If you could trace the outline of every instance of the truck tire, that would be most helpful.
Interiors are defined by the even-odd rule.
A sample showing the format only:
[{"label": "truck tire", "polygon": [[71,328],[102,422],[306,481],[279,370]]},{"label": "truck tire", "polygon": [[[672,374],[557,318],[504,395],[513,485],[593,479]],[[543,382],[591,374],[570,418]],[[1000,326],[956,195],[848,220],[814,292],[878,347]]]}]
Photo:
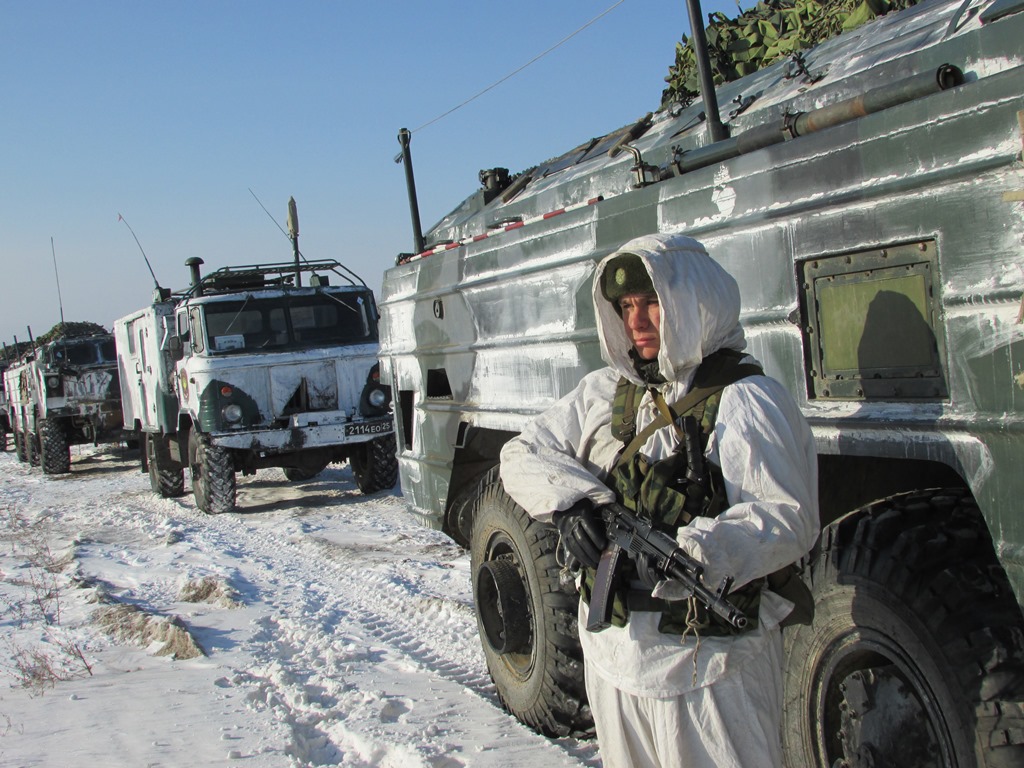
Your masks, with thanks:
[{"label": "truck tire", "polygon": [[496,467],[483,477],[474,505],[470,552],[474,601],[481,641],[488,668],[503,706],[520,721],[547,736],[583,735],[592,732],[592,720],[584,689],[582,653],[577,634],[578,595],[561,587],[559,577],[560,567],[556,560],[557,535],[552,527],[535,521],[504,492]]},{"label": "truck tire", "polygon": [[62,423],[48,419],[41,419],[38,423],[38,442],[40,449],[40,464],[44,474],[62,474],[70,472],[71,459],[70,454],[70,446],[67,434]]},{"label": "truck tire", "polygon": [[1024,623],[1008,579],[996,560],[990,536],[971,496],[962,490],[932,490],[880,501],[825,529],[821,555],[810,575],[817,603],[813,624],[786,630],[785,708],[783,734],[787,768],[863,768],[867,766],[1007,768],[1024,764]]},{"label": "truck tire", "polygon": [[146,464],[153,492],[164,498],[174,498],[182,496],[185,492],[184,471],[180,466],[176,468],[169,466],[166,460],[162,458],[158,443],[159,437],[145,433],[142,438],[146,454]]},{"label": "truck tire", "polygon": [[352,451],[350,461],[357,485],[361,493],[368,494],[395,487],[398,476],[397,447],[394,432],[356,446]]},{"label": "truck tire", "polygon": [[41,458],[40,441],[37,433],[27,431],[24,433],[25,437],[26,450],[28,457],[28,462],[31,467],[38,467],[41,463]]},{"label": "truck tire", "polygon": [[189,437],[189,459],[194,497],[197,507],[206,514],[220,514],[232,511],[235,507],[236,493],[235,474],[231,455],[227,450],[211,444],[208,439],[193,429]]},{"label": "truck tire", "polygon": [[28,461],[28,454],[24,432],[14,429],[13,436],[16,457],[19,462],[24,463]]}]

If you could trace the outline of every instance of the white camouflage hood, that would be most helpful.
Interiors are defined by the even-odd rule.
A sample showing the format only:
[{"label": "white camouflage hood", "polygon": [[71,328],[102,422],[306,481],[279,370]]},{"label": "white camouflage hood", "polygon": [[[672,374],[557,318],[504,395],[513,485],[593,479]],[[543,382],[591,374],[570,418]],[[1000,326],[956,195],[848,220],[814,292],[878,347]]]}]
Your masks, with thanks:
[{"label": "white camouflage hood", "polygon": [[637,383],[641,382],[629,356],[631,345],[620,316],[601,291],[604,270],[611,259],[624,254],[635,254],[644,262],[658,296],[661,310],[661,346],[658,357],[659,372],[668,381],[688,381],[703,358],[719,349],[743,350],[746,344],[739,321],[740,297],[737,283],[706,251],[698,241],[682,235],[650,235],[633,239],[602,260],[598,266],[593,283],[593,294],[603,359],[619,373]]}]

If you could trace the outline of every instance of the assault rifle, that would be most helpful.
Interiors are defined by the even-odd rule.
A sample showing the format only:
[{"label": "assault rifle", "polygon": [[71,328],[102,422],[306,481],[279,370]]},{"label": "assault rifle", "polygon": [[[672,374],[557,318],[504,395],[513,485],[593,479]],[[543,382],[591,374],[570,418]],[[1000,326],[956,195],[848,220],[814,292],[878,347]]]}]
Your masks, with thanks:
[{"label": "assault rifle", "polygon": [[635,561],[641,558],[658,574],[681,583],[692,592],[693,596],[708,609],[737,629],[743,630],[748,622],[746,616],[726,599],[734,578],[726,576],[716,592],[711,590],[703,583],[703,566],[684,552],[673,537],[659,530],[617,503],[602,506],[599,510],[606,525],[609,544],[602,554],[596,573],[589,609],[587,630],[593,632],[601,631],[611,625],[612,601],[619,559],[623,552]]}]

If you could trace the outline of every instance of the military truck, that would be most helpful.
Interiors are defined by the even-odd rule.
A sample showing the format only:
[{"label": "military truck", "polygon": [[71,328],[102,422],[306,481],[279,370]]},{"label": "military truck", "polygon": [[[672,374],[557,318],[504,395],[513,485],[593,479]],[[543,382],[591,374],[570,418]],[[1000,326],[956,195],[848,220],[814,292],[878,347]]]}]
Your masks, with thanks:
[{"label": "military truck", "polygon": [[[813,624],[786,630],[785,745],[788,766],[1024,766],[1024,439],[1024,138],[1024,2],[933,0],[879,19],[704,95],[690,106],[669,106],[517,174],[498,167],[480,172],[481,186],[424,235],[419,229],[414,182],[410,183],[415,249],[385,273],[382,292],[382,378],[394,388],[402,492],[413,514],[470,548],[473,591],[483,649],[498,695],[510,713],[546,734],[586,733],[590,722],[581,673],[575,596],[560,586],[554,528],[535,522],[504,493],[497,471],[501,446],[602,363],[590,293],[595,263],[634,237],[650,233],[684,233],[700,240],[740,284],[748,349],[793,392],[813,429],[819,457],[822,536],[803,573],[817,600]],[[413,180],[408,131],[401,131],[408,182]]]},{"label": "military truck", "polygon": [[45,474],[61,474],[71,471],[71,445],[115,443],[123,439],[119,383],[114,338],[110,333],[94,333],[86,336],[61,335],[35,347],[9,366],[4,374],[8,413],[17,459],[41,467]]},{"label": "military truck", "polygon": [[261,468],[282,467],[288,480],[311,480],[331,462],[350,461],[359,490],[367,494],[394,487],[398,473],[389,389],[379,382],[377,310],[372,291],[342,264],[331,260],[225,267],[201,276],[199,258],[189,259],[191,287],[176,294],[158,287],[153,304],[114,322],[126,425],[140,436],[142,469],[149,473],[153,491],[167,498],[185,493],[184,470],[188,467],[197,507],[211,515],[233,510],[236,500],[235,472],[251,475]]},{"label": "military truck", "polygon": [[11,431],[8,400],[6,393],[5,374],[10,362],[6,360],[0,360],[0,451],[6,452],[7,448],[7,436]]}]

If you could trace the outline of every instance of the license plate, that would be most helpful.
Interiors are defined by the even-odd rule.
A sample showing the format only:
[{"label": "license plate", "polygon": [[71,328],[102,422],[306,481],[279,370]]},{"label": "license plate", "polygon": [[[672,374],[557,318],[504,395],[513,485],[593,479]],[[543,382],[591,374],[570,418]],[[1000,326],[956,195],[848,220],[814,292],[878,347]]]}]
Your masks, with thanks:
[{"label": "license plate", "polygon": [[388,433],[392,431],[393,426],[390,420],[349,424],[345,425],[345,436],[369,435]]}]

